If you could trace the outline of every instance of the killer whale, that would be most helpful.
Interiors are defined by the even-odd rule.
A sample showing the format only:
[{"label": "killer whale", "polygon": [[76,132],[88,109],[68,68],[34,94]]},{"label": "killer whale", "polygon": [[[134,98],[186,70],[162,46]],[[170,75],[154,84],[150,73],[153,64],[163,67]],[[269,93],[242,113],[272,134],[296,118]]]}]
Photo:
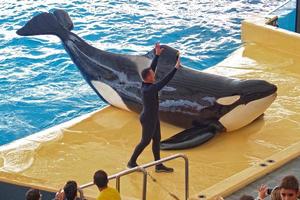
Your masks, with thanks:
[{"label": "killer whale", "polygon": [[[197,146],[209,140],[214,137],[216,133],[235,130],[243,127],[247,125],[263,114],[276,98],[277,87],[274,85],[263,80],[242,80],[206,73],[191,69],[187,67],[182,67],[160,94],[160,118],[164,121],[180,127],[185,128],[185,130],[168,139],[161,142],[161,149],[183,149]],[[16,32],[21,36],[42,35],[55,35],[60,38],[66,50],[86,81],[102,100],[110,104],[119,108],[138,113],[142,110],[142,104],[140,91],[141,81],[140,72],[144,69],[149,66],[154,55],[152,50],[145,55],[134,55],[116,54],[98,49],[90,45],[78,36],[71,32],[74,26],[68,14],[62,10],[56,10],[52,13],[42,13],[35,16]],[[162,77],[175,65],[177,50],[163,44],[164,50],[159,60],[156,74],[158,80]]]}]

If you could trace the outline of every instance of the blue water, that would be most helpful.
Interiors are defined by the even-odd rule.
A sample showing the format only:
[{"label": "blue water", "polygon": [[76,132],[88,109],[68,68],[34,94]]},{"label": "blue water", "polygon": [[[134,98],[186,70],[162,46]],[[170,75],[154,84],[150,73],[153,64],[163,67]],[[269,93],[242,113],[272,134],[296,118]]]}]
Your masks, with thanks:
[{"label": "blue water", "polygon": [[296,30],[295,26],[296,16],[296,0],[290,0],[285,4],[280,7],[270,14],[279,16],[278,23],[278,25],[280,28],[295,32]]},{"label": "blue water", "polygon": [[0,144],[4,144],[69,120],[86,113],[99,109],[105,105],[87,85],[63,48],[59,39],[54,36],[21,37],[16,35],[15,31],[26,23],[33,16],[41,12],[46,12],[55,8],[65,9],[71,17],[75,25],[74,32],[84,39],[98,48],[113,52],[133,54],[143,54],[150,50],[155,42],[159,41],[180,50],[183,57],[182,61],[184,65],[199,69],[204,69],[214,65],[225,58],[229,54],[240,46],[240,21],[250,16],[263,15],[281,4],[285,0],[220,0],[216,1],[206,0],[139,0],[89,0],[85,1],[63,0],[58,3],[52,0],[36,1],[25,1],[9,0],[1,2],[0,15],[0,104]]}]

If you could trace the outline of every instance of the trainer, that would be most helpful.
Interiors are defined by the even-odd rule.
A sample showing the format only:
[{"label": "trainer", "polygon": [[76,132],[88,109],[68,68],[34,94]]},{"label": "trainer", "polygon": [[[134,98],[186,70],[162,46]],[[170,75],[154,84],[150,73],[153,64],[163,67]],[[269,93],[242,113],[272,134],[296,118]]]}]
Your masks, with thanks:
[{"label": "trainer", "polygon": [[[150,67],[143,70],[141,74],[143,80],[141,88],[142,99],[143,105],[143,109],[140,116],[140,120],[142,127],[142,137],[140,143],[136,147],[127,165],[128,168],[132,168],[138,166],[137,161],[138,156],[139,156],[148,144],[152,141],[152,150],[155,160],[160,160],[160,146],[161,134],[159,116],[159,103],[158,92],[172,79],[180,65],[179,53],[175,67],[161,80],[155,83],[155,74],[158,61],[159,57],[161,53],[164,49],[160,47],[159,42],[155,46],[155,56],[152,62]],[[173,169],[165,166],[162,164],[156,165],[155,172],[166,172],[168,173],[173,172]]]}]

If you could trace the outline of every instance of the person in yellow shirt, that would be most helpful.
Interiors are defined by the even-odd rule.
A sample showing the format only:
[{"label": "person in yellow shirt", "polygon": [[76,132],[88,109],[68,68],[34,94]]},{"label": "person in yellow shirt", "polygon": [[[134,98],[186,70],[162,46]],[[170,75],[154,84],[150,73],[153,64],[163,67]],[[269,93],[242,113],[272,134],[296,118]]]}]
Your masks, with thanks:
[{"label": "person in yellow shirt", "polygon": [[99,170],[95,172],[93,179],[94,179],[94,183],[98,188],[100,192],[100,193],[96,200],[121,200],[121,198],[119,192],[115,189],[108,186],[108,177],[105,171],[101,170]]}]

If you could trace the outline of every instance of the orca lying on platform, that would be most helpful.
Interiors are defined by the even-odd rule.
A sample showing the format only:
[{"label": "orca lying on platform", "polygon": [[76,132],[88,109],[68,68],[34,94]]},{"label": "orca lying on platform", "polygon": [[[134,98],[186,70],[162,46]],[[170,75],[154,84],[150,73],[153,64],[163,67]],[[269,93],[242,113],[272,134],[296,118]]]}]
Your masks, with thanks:
[{"label": "orca lying on platform", "polygon": [[[164,121],[187,129],[180,133],[166,140],[161,142],[161,149],[182,149],[194,147],[207,141],[213,137],[216,133],[235,130],[245,126],[264,113],[264,112],[276,98],[277,87],[274,85],[262,80],[239,80],[206,73],[184,67],[177,72],[175,76],[163,90],[160,95],[160,118]],[[93,47],[84,41],[78,36],[71,32],[73,24],[68,14],[62,10],[56,10],[52,13],[42,13],[34,17],[23,27],[17,31],[17,34],[24,36],[35,35],[43,35],[50,34],[58,36],[62,41],[63,45],[73,61],[79,69],[87,82],[99,96],[106,102],[116,107],[135,112],[140,113],[142,108],[142,104],[140,90],[142,79],[141,81],[140,73],[144,68],[149,67],[154,54],[152,49],[147,55],[128,55],[116,54],[100,50]],[[158,80],[168,72],[175,65],[177,50],[167,46],[163,46],[165,49],[159,59],[157,70]]]}]

